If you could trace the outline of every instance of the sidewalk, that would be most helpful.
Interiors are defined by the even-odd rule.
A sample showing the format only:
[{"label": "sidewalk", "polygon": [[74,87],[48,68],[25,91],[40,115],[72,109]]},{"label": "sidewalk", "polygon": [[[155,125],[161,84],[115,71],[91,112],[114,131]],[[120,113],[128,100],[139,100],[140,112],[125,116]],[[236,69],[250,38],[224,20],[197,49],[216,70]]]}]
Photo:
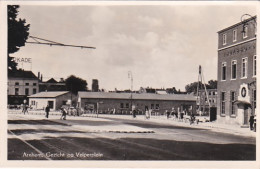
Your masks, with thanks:
[{"label": "sidewalk", "polygon": [[[139,115],[135,118],[132,117],[132,115],[125,115],[103,114],[99,114],[97,119],[97,114],[86,114],[82,116],[68,116],[68,119],[83,120],[99,121],[106,120],[104,121],[109,121],[110,120],[105,118],[110,118],[125,119],[138,121],[142,122],[143,121],[147,121],[164,124],[187,127],[203,129],[207,129],[212,131],[243,136],[248,137],[256,137],[256,132],[250,131],[250,129],[248,128],[241,128],[239,125],[222,124],[215,122],[201,122],[198,124],[192,124],[191,126],[189,122],[180,122],[175,120],[171,118],[167,119],[166,116],[152,116],[149,120],[145,119],[144,115]],[[138,128],[133,126],[127,125],[129,126],[110,125],[108,126],[102,126],[102,129],[96,126],[95,127],[95,131],[104,131],[103,129],[106,128],[105,132],[154,132],[151,130],[146,130],[142,128]],[[49,115],[49,120],[56,120],[60,118],[56,116],[61,116],[61,112],[50,112]],[[29,111],[29,115],[39,115],[40,118],[44,118],[45,114],[46,113],[42,110],[38,110],[40,111]],[[8,113],[11,114],[22,114],[20,109],[19,111],[15,110],[9,110]],[[69,123],[69,121],[61,121],[59,122],[65,123]],[[94,127],[90,128],[94,131]]]}]

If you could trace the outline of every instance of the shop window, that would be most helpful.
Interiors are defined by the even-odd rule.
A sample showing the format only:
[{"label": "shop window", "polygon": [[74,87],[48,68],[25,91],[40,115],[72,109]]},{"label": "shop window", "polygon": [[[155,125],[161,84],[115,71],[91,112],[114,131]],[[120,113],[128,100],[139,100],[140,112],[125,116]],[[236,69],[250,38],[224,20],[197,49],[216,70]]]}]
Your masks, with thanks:
[{"label": "shop window", "polygon": [[231,63],[231,79],[236,79],[237,75],[237,72],[236,74],[237,70],[237,61],[235,60],[234,59]]},{"label": "shop window", "polygon": [[224,115],[225,115],[225,100],[226,102],[225,97],[225,92],[222,92],[221,95],[221,114]]},{"label": "shop window", "polygon": [[241,70],[242,68],[241,73],[241,78],[246,78],[247,76],[247,58],[242,58],[242,66]]},{"label": "shop window", "polygon": [[159,110],[159,104],[156,104],[156,110]]},{"label": "shop window", "polygon": [[126,108],[129,108],[129,103],[126,103]]},{"label": "shop window", "polygon": [[222,65],[222,80],[226,80],[226,62],[223,62]]}]

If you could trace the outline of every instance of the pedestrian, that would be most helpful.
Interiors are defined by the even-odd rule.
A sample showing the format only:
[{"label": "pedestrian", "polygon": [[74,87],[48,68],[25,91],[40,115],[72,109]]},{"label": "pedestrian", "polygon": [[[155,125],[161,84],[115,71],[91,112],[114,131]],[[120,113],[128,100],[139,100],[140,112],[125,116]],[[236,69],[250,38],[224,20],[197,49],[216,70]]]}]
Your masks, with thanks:
[{"label": "pedestrian", "polygon": [[149,119],[150,118],[150,114],[148,108],[145,108],[145,115],[146,119]]},{"label": "pedestrian", "polygon": [[185,111],[183,110],[180,115],[181,116],[181,120],[183,123],[183,119],[184,117]]},{"label": "pedestrian", "polygon": [[66,120],[66,118],[67,110],[63,107],[61,107],[61,112],[62,114],[60,119],[62,120]]},{"label": "pedestrian", "polygon": [[250,130],[253,130],[254,128],[254,117],[252,113],[251,114],[249,121],[250,125]]},{"label": "pedestrian", "polygon": [[179,122],[181,118],[181,114],[179,106],[178,109],[178,117],[177,115],[178,120]]},{"label": "pedestrian", "polygon": [[168,120],[170,117],[170,111],[166,110],[167,118]]},{"label": "pedestrian", "polygon": [[136,112],[135,108],[132,112],[133,118],[137,117],[136,116]]},{"label": "pedestrian", "polygon": [[194,123],[195,122],[195,118],[194,114],[191,114],[190,119],[190,125]]},{"label": "pedestrian", "polygon": [[48,104],[47,105],[45,109],[46,115],[45,117],[48,118],[49,116],[50,108]]},{"label": "pedestrian", "polygon": [[23,112],[25,116],[26,111],[29,115],[28,110],[28,108],[26,104],[24,102],[22,112],[22,114]]}]

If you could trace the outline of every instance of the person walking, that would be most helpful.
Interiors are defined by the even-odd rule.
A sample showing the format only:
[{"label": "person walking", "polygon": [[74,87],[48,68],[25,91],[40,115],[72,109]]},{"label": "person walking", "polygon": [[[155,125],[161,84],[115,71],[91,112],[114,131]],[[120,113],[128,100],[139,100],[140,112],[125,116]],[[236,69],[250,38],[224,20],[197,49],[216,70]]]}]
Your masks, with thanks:
[{"label": "person walking", "polygon": [[29,115],[28,110],[28,108],[26,104],[24,102],[22,112],[22,114],[23,112],[25,116],[26,111]]},{"label": "person walking", "polygon": [[170,117],[170,111],[166,110],[167,118],[168,120]]},{"label": "person walking", "polygon": [[148,118],[149,120],[150,116],[148,108],[145,108],[145,116],[147,120]]},{"label": "person walking", "polygon": [[60,119],[62,120],[66,120],[66,116],[67,112],[65,108],[63,107],[62,106],[61,111],[62,114]]},{"label": "person walking", "polygon": [[251,114],[249,121],[250,125],[250,130],[253,130],[254,128],[254,117],[252,113]]},{"label": "person walking", "polygon": [[48,104],[45,109],[46,115],[45,117],[48,118],[49,116],[50,108]]}]

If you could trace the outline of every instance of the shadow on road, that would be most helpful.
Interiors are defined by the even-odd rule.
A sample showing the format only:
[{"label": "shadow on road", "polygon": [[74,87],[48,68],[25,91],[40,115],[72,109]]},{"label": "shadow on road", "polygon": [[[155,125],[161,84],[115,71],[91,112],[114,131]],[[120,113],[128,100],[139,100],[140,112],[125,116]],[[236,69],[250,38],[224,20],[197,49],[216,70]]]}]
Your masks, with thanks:
[{"label": "shadow on road", "polygon": [[[94,138],[63,137],[54,138],[50,137],[49,138],[38,140],[28,140],[27,142],[36,147],[44,153],[60,153],[60,151],[66,154],[75,154],[79,152],[86,153],[101,153],[103,156],[99,158],[78,158],[74,156],[73,158],[66,157],[62,158],[52,158],[55,160],[256,160],[256,146],[251,144],[215,144],[200,142],[193,142],[169,140],[165,140],[141,138],[124,138],[112,139],[100,137]],[[23,158],[21,157],[24,152],[30,153],[32,149],[21,146],[17,146],[17,139],[8,139],[8,160],[27,160],[27,158]],[[37,158],[32,160],[38,160]]]}]

